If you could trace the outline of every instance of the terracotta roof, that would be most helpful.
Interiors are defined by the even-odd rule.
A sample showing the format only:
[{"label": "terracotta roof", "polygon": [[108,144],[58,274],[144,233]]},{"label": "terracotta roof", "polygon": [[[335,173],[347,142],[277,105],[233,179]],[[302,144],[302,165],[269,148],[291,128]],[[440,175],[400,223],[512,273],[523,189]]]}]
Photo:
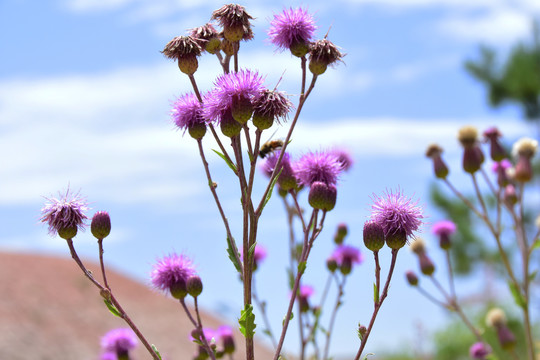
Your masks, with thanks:
[{"label": "terracotta roof", "polygon": [[[95,287],[83,275],[72,259],[30,254],[0,252],[0,359],[67,360],[99,360],[100,350],[99,342],[102,335],[115,327],[127,327],[123,321],[109,313]],[[197,347],[187,338],[192,327],[177,301],[157,293],[140,283],[110,270],[108,277],[110,285],[122,305],[151,343],[155,343],[164,358],[170,360],[192,359]],[[205,326],[216,328],[224,323],[215,316],[203,313],[203,322]],[[271,353],[263,347],[256,347],[257,360],[272,359]],[[237,350],[236,359],[244,359],[242,336],[236,333]],[[141,344],[134,354],[138,360],[151,358]],[[86,266],[98,274],[98,265],[89,262]]]}]

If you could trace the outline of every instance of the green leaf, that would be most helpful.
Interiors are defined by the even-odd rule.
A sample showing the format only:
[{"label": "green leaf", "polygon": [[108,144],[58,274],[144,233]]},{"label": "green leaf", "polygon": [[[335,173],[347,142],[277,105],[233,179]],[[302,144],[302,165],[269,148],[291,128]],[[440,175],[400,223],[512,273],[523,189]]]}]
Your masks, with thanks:
[{"label": "green leaf", "polygon": [[535,278],[538,272],[538,270],[536,270],[530,274],[529,275],[529,281],[532,282]]},{"label": "green leaf", "polygon": [[224,160],[231,170],[233,170],[233,172],[237,173],[237,169],[235,165],[221,153],[218,151],[214,149],[211,150],[213,151]]},{"label": "green leaf", "polygon": [[252,154],[248,151],[246,151],[249,158],[251,164],[253,162],[253,158]]},{"label": "green leaf", "polygon": [[295,276],[292,270],[293,269],[287,268],[287,272],[288,278],[289,289],[292,290],[294,286],[295,278]]},{"label": "green leaf", "polygon": [[235,268],[239,273],[242,273],[241,266],[236,255],[235,254],[235,250],[232,244],[234,240],[234,239],[231,240],[228,236],[227,239],[227,246],[228,244],[227,250],[228,256]]},{"label": "green leaf", "polygon": [[540,247],[540,239],[539,239],[535,241],[532,246],[532,250],[539,249]]},{"label": "green leaf", "polygon": [[272,181],[270,187],[270,188],[264,201],[263,205],[261,209],[261,214],[262,212],[262,211],[270,199],[272,195],[273,190],[278,179],[283,169],[283,167]]},{"label": "green leaf", "polygon": [[527,305],[525,299],[518,288],[511,282],[509,282],[508,284],[512,295],[516,304],[522,308],[525,309]]},{"label": "green leaf", "polygon": [[377,304],[379,303],[379,293],[378,288],[376,284],[376,283],[373,284],[374,288],[374,303]]},{"label": "green leaf", "polygon": [[255,250],[256,245],[256,241],[255,243],[253,243],[250,247],[248,251],[248,259],[250,259],[252,257]]},{"label": "green leaf", "polygon": [[156,346],[153,343],[151,346],[154,351],[158,356],[160,360],[162,359],[162,358],[159,351],[158,351]]},{"label": "green leaf", "polygon": [[105,299],[104,298],[104,302],[111,313],[116,316],[122,318],[122,316],[121,314],[116,308],[109,300]]},{"label": "green leaf", "polygon": [[255,323],[255,316],[253,313],[253,308],[252,304],[246,304],[245,309],[241,311],[241,316],[238,321],[240,326],[240,330],[244,337],[248,339],[252,339],[255,333],[256,324]]},{"label": "green leaf", "polygon": [[[293,319],[294,318],[294,314],[292,311],[290,317],[289,321]],[[284,318],[282,322],[282,327],[285,323],[286,318]]]},{"label": "green leaf", "polygon": [[298,263],[298,272],[299,274],[303,274],[307,266],[307,263],[305,261]]},{"label": "green leaf", "polygon": [[368,356],[372,356],[375,354],[372,353],[370,353],[366,355],[363,360],[367,360]]}]

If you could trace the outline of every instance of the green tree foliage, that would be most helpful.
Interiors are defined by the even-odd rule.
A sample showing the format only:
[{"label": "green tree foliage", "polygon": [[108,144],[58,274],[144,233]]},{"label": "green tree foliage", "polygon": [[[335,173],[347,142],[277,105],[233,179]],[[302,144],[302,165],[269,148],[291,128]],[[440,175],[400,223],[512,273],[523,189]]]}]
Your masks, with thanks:
[{"label": "green tree foliage", "polygon": [[533,28],[533,40],[530,44],[523,42],[518,43],[511,51],[501,68],[497,62],[497,56],[494,50],[486,46],[480,46],[480,57],[477,61],[470,60],[465,62],[465,67],[470,74],[486,85],[489,95],[490,104],[495,107],[508,103],[514,103],[522,108],[525,119],[532,121],[540,121],[540,27],[539,22],[535,22]]}]

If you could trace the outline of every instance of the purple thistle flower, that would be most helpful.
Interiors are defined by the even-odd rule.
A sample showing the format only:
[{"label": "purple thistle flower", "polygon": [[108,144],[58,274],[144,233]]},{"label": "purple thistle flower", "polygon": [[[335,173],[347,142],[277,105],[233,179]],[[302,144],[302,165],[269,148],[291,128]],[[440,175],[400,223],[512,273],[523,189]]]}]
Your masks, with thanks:
[{"label": "purple thistle flower", "polygon": [[[290,157],[289,153],[285,152],[281,163],[279,171],[281,171],[278,181],[280,188],[287,191],[296,188],[298,184],[297,183],[295,173],[292,165],[290,161]],[[270,177],[272,174],[275,168],[281,152],[280,150],[276,150],[266,157],[265,160],[262,164],[262,168],[265,174]]]},{"label": "purple thistle flower", "polygon": [[343,171],[348,171],[352,166],[354,162],[351,155],[347,150],[341,149],[336,149],[332,151],[342,165]]},{"label": "purple thistle flower", "polygon": [[455,223],[449,220],[443,220],[434,224],[432,228],[432,233],[433,233],[440,236],[441,235],[450,235],[456,232],[456,227]]},{"label": "purple thistle flower", "polygon": [[339,245],[330,257],[335,260],[339,268],[343,275],[348,275],[352,270],[354,264],[359,264],[363,261],[363,257],[358,249],[352,246],[346,245]]},{"label": "purple thistle flower", "polygon": [[[174,253],[164,257],[154,265],[150,275],[152,284],[156,288],[166,292],[169,291],[178,290],[177,287],[181,287],[185,288],[188,280],[192,276],[196,274],[192,260],[185,256]],[[184,290],[187,294],[187,289]]]},{"label": "purple thistle flower", "polygon": [[469,353],[472,359],[479,360],[485,360],[488,355],[492,353],[491,347],[487,344],[482,343],[484,342],[477,342],[472,345],[469,350]]},{"label": "purple thistle flower", "polygon": [[229,105],[234,97],[242,97],[251,98],[258,97],[263,89],[262,82],[263,84],[263,79],[257,71],[252,71],[248,69],[243,69],[238,72],[232,72],[228,74],[221,74],[216,80],[214,84],[216,88],[216,94],[222,103]]},{"label": "purple thistle flower", "polygon": [[271,42],[283,50],[284,49],[290,49],[294,51],[296,46],[301,45],[305,48],[305,52],[298,56],[303,56],[307,51],[307,46],[313,37],[316,26],[313,17],[308,13],[306,9],[299,8],[295,9],[289,8],[291,9],[284,9],[281,13],[274,15],[274,19],[271,21],[268,33]]},{"label": "purple thistle flower", "polygon": [[363,262],[363,257],[359,249],[352,246],[346,245],[341,245],[336,248],[336,250],[332,253],[331,257],[336,260],[337,264],[340,265],[345,261],[351,261],[352,263],[359,264]]},{"label": "purple thistle flower", "polygon": [[137,340],[136,336],[132,330],[128,328],[118,328],[112,330],[108,332],[102,337],[101,342],[101,346],[106,353],[113,353],[118,356],[127,354],[131,349],[135,348],[137,344]]},{"label": "purple thistle flower", "polygon": [[304,298],[308,298],[312,296],[313,295],[315,291],[313,287],[314,286],[306,285],[301,285],[299,291],[299,296]]},{"label": "purple thistle flower", "polygon": [[374,194],[373,197],[374,202],[372,206],[371,215],[371,220],[381,225],[384,231],[387,243],[392,249],[400,248],[405,245],[408,237],[413,236],[413,232],[417,230],[422,223],[423,216],[422,209],[417,205],[418,201],[415,202],[406,196],[399,190],[395,193],[387,191],[384,195],[380,197]]},{"label": "purple thistle flower", "polygon": [[222,325],[217,329],[217,333],[220,341],[222,342],[223,348],[224,353],[229,354],[230,354],[234,353],[235,349],[234,337],[233,336],[233,331],[231,327],[227,325]]},{"label": "purple thistle flower", "polygon": [[203,130],[203,136],[206,129],[207,120],[203,114],[203,106],[201,103],[193,93],[188,93],[178,98],[173,104],[173,107],[171,112],[171,116],[176,126],[184,131],[190,130],[190,134],[197,129]]},{"label": "purple thistle flower", "polygon": [[86,225],[84,221],[89,218],[84,214],[89,209],[87,205],[86,199],[82,197],[79,193],[74,194],[70,193],[69,186],[65,194],[59,193],[59,198],[46,198],[48,201],[41,210],[42,217],[41,215],[40,221],[48,224],[49,230],[49,234],[53,235],[56,234],[64,238],[71,238],[75,236],[78,229],[83,230]]},{"label": "purple thistle flower", "polygon": [[507,159],[504,159],[498,162],[494,162],[492,166],[492,171],[495,173],[499,173],[499,171],[505,171],[510,168],[512,167],[512,163]]},{"label": "purple thistle flower", "polygon": [[314,182],[322,182],[328,185],[335,185],[339,175],[343,168],[343,165],[335,154],[328,152],[310,152],[302,157],[295,165],[295,169],[296,176],[299,182],[300,183],[307,186],[311,186]]}]

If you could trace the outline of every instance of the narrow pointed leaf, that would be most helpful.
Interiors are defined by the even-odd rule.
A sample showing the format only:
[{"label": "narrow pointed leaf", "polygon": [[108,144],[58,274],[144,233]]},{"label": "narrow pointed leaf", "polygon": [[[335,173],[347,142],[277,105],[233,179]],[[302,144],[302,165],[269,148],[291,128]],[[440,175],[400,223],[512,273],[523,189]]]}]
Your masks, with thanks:
[{"label": "narrow pointed leaf", "polygon": [[116,308],[109,300],[105,299],[103,300],[110,312],[114,315],[118,317],[122,318],[122,316],[118,310]]},{"label": "narrow pointed leaf", "polygon": [[235,173],[237,173],[237,169],[235,165],[221,153],[218,151],[214,149],[212,149],[216,154],[224,160],[231,170]]}]

